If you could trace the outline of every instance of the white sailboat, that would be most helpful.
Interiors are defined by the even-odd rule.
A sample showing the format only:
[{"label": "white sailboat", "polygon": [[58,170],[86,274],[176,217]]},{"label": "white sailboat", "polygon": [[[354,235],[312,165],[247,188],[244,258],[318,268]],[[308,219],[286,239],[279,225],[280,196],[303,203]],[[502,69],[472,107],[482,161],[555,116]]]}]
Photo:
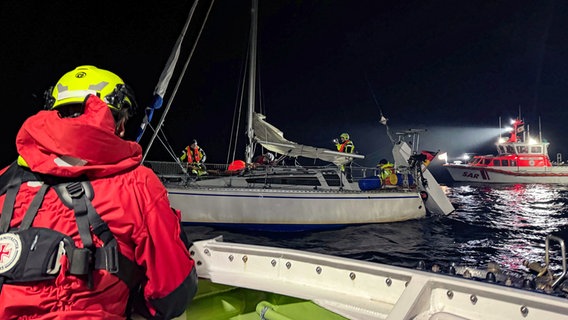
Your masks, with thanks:
[{"label": "white sailboat", "polygon": [[[251,32],[249,53],[247,135],[249,141],[245,151],[247,169],[237,174],[221,170],[198,178],[189,176],[179,163],[146,161],[162,179],[168,190],[172,205],[183,212],[182,220],[185,224],[218,226],[271,231],[298,231],[340,227],[345,225],[394,222],[423,218],[428,212],[434,214],[450,214],[454,208],[435,179],[419,159],[418,142],[419,129],[401,133],[398,140],[393,142],[393,156],[397,173],[389,180],[391,185],[377,178],[377,168],[353,167],[353,180],[348,179],[340,168],[354,159],[363,159],[363,155],[346,153],[299,144],[286,139],[282,131],[267,122],[265,116],[255,111],[256,55],[256,44],[258,4],[255,0],[251,12]],[[306,158],[317,159],[325,164],[321,166],[286,166],[279,164],[255,167],[251,166],[254,151],[260,146],[277,154],[281,158]],[[408,138],[415,142],[411,147]]]}]

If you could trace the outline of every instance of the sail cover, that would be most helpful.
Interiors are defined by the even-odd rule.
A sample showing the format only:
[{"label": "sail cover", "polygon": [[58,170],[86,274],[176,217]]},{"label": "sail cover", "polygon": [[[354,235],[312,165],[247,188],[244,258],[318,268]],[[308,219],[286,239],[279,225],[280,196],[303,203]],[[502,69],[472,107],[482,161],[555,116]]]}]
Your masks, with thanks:
[{"label": "sail cover", "polygon": [[272,152],[291,157],[303,157],[307,158],[318,159],[338,165],[343,165],[353,160],[353,158],[364,159],[363,155],[345,153],[327,149],[303,145],[285,139],[282,131],[265,121],[265,116],[259,113],[253,113],[253,128],[256,142],[260,143],[264,148]]}]

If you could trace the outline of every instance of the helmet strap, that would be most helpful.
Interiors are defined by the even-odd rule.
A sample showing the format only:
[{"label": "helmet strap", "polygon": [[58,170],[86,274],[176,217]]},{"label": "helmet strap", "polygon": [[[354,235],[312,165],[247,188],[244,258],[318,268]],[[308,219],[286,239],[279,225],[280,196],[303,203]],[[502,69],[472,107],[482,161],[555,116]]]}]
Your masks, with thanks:
[{"label": "helmet strap", "polygon": [[126,117],[122,117],[116,122],[115,133],[116,135],[122,138],[124,138],[126,131],[126,126],[125,126],[127,119]]}]

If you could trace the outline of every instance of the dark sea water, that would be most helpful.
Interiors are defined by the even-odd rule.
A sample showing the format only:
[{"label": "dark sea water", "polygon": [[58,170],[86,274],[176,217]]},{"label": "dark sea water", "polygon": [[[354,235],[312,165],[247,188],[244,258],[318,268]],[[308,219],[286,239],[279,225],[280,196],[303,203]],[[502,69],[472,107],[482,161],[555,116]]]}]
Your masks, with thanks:
[{"label": "dark sea water", "polygon": [[[191,240],[207,239],[222,235],[225,241],[258,244],[304,250],[412,268],[422,261],[427,265],[436,263],[444,266],[454,264],[484,269],[489,262],[497,263],[504,270],[521,273],[529,271],[523,264],[524,260],[544,262],[546,236],[551,234],[568,241],[568,186],[544,185],[498,185],[492,186],[449,184],[445,189],[457,211],[447,216],[429,216],[423,219],[404,222],[353,226],[335,230],[299,233],[263,233],[217,229],[206,227],[184,227]],[[551,241],[551,270],[561,270],[560,246]]]}]

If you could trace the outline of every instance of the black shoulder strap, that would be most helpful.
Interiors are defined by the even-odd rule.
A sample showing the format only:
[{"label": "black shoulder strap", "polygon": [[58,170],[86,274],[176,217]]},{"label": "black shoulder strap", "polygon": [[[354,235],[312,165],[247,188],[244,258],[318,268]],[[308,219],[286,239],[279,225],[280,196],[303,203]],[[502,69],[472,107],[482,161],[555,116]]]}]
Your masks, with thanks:
[{"label": "black shoulder strap", "polygon": [[43,201],[45,195],[50,185],[43,183],[36,195],[34,197],[24,216],[19,228],[20,230],[24,230],[28,229],[31,225]]},{"label": "black shoulder strap", "polygon": [[[131,288],[139,284],[142,274],[139,267],[135,263],[124,256],[119,252],[117,242],[109,227],[96,211],[90,200],[94,197],[94,192],[92,186],[89,181],[74,181],[76,182],[65,183],[53,186],[62,202],[75,211],[75,215],[81,239],[85,248],[89,249],[92,255],[92,265],[79,267],[79,269],[87,267],[89,268],[105,269],[110,273],[115,274]],[[103,242],[103,247],[99,248],[95,248],[93,244],[90,232],[92,228],[93,233]],[[81,262],[77,261],[71,261],[78,267]]]},{"label": "black shoulder strap", "polygon": [[[13,214],[15,198],[22,183],[28,181],[41,181],[40,177],[32,172],[18,165],[15,160],[1,176],[0,174],[0,195],[6,194],[0,218],[0,233],[8,232]],[[39,205],[41,205],[41,199],[39,199]],[[31,219],[33,220],[33,215]]]},{"label": "black shoulder strap", "polygon": [[[42,182],[42,186],[37,193],[25,214],[19,229],[23,230],[31,227],[38,210],[49,187],[53,187],[64,204],[75,212],[76,222],[83,245],[86,250],[75,250],[76,255],[70,258],[72,266],[70,272],[74,274],[85,274],[84,272],[93,268],[104,269],[115,274],[131,288],[138,284],[142,276],[140,268],[132,261],[120,254],[116,240],[108,226],[95,210],[90,200],[94,197],[93,189],[89,181],[84,178],[71,180],[58,177],[39,175],[26,168],[19,166],[15,160],[0,177],[0,195],[6,194],[0,217],[0,233],[4,233],[9,230],[14,208],[15,199],[22,183],[29,181],[35,181]],[[91,227],[93,232],[103,243],[103,248],[96,248],[93,243],[91,235]],[[88,272],[89,285],[92,285],[92,272]]]}]

